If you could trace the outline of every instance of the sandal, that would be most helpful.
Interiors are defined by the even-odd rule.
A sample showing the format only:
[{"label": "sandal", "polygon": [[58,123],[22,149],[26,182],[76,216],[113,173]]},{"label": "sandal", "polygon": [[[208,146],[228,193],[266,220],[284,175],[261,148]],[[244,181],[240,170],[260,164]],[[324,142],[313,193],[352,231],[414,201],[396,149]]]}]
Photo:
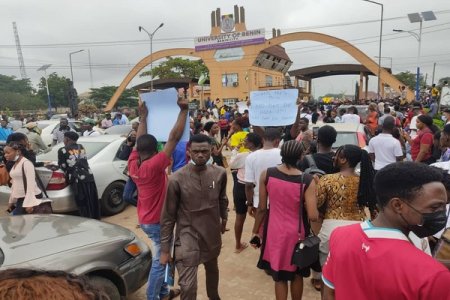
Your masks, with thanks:
[{"label": "sandal", "polygon": [[316,291],[321,291],[322,284],[322,280],[320,279],[316,279],[312,278],[311,281],[311,283]]}]

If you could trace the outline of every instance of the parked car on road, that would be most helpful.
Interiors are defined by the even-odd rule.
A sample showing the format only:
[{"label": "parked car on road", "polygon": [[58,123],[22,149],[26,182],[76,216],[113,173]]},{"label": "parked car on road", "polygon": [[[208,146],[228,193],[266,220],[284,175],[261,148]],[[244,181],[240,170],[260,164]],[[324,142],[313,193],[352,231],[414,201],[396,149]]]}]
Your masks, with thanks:
[{"label": "parked car on road", "polygon": [[319,127],[327,125],[331,126],[335,128],[337,132],[336,142],[333,144],[332,149],[335,150],[341,146],[348,144],[356,145],[364,149],[367,147],[367,137],[364,130],[364,124],[344,123],[325,123],[319,122],[316,124],[312,124],[309,126],[311,130],[315,127]]},{"label": "parked car on road", "polygon": [[343,109],[347,109],[350,107],[354,107],[357,109],[358,113],[364,123],[367,117],[368,111],[368,105],[342,105],[340,106],[339,106],[338,110]]},{"label": "parked car on road", "polygon": [[16,216],[1,217],[0,222],[2,229],[0,233],[0,270],[12,268],[19,268],[51,270],[58,270],[76,274],[88,276],[92,285],[105,291],[112,300],[119,300],[128,296],[137,290],[146,283],[151,263],[152,254],[148,246],[131,231],[123,227],[95,220],[72,216],[60,215],[22,215]]},{"label": "parked car on road", "polygon": [[[118,152],[121,146],[125,141],[124,137],[117,135],[103,135],[95,137],[80,137],[78,143],[83,145],[86,151],[90,167],[94,175],[100,203],[102,215],[113,215],[122,211],[127,206],[122,197],[125,184],[127,180],[127,176],[123,174],[128,161],[120,160],[117,156]],[[64,213],[78,210],[77,209],[72,190],[66,181],[65,175],[61,169],[57,168],[53,170],[46,167],[35,168],[46,189],[47,193],[52,202],[53,211],[56,213]],[[50,152],[41,154],[37,156],[37,161],[49,164],[57,165],[57,153],[60,147],[64,147],[62,143],[54,146]],[[0,189],[0,198],[9,198],[10,190],[7,186]]]},{"label": "parked car on road", "polygon": [[[38,127],[42,130],[41,135],[42,140],[44,141],[45,145],[50,146],[52,146],[51,145],[53,141],[53,131],[59,127],[60,121],[58,120],[43,120],[41,121],[37,121],[37,123]],[[69,126],[76,131],[76,132],[80,134],[81,132],[81,122],[79,121],[69,120]]]},{"label": "parked car on road", "polygon": [[112,126],[104,130],[104,134],[117,134],[126,136],[130,133],[132,129],[132,125],[130,124],[126,124],[128,125],[118,125]]}]

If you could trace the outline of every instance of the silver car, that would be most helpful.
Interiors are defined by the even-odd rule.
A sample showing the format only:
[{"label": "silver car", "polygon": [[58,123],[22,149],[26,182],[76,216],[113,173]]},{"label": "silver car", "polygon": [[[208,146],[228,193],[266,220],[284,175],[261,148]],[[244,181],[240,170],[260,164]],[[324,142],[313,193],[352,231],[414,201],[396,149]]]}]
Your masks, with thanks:
[{"label": "silver car", "polygon": [[[88,158],[89,164],[94,176],[100,202],[102,215],[108,216],[116,214],[124,210],[126,204],[123,200],[122,196],[127,177],[123,172],[127,164],[127,160],[119,160],[118,153],[120,148],[126,139],[118,135],[103,135],[94,137],[80,137],[77,143],[81,144],[85,148]],[[52,208],[55,213],[63,213],[76,211],[77,207],[73,195],[72,191],[66,180],[65,176],[62,170],[58,169],[54,171],[45,167],[35,168],[46,189],[47,193],[52,202]],[[51,151],[37,156],[37,161],[57,165],[58,158],[57,152],[64,144],[59,144],[53,147]],[[10,189],[7,187],[0,187],[0,199],[9,199]]]},{"label": "silver car", "polygon": [[114,300],[118,300],[129,295],[137,290],[146,283],[151,263],[151,252],[148,246],[131,231],[120,226],[85,218],[63,215],[22,215],[18,216],[1,217],[0,222],[2,229],[0,233],[0,270],[12,268],[24,268],[65,271],[71,273],[88,276],[93,285],[103,290]]}]

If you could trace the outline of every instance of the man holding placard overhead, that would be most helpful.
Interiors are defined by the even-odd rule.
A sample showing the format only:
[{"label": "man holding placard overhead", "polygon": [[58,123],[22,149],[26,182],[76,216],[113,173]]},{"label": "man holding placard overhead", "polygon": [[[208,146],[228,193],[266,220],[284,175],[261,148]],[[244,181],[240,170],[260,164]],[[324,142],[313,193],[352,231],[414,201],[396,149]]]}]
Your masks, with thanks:
[{"label": "man holding placard overhead", "polygon": [[[166,195],[167,177],[165,170],[170,164],[170,159],[175,148],[182,136],[186,124],[188,111],[188,102],[185,97],[183,89],[178,90],[178,96],[177,105],[181,108],[176,121],[167,139],[167,142],[161,152],[157,152],[157,140],[154,135],[148,134],[149,131],[153,132],[156,128],[150,128],[147,131],[147,122],[148,110],[145,103],[140,103],[139,110],[140,121],[136,138],[136,147],[131,154],[128,162],[129,172],[130,176],[137,185],[138,193],[138,202],[137,209],[139,222],[141,228],[151,240],[153,244],[153,250],[152,265],[148,279],[147,294],[147,300],[162,299],[170,299],[179,294],[179,290],[175,291],[169,291],[168,285],[164,283],[164,275],[165,267],[160,264],[160,249],[161,245],[160,236],[160,220],[161,212]],[[162,99],[168,101],[171,99]]]}]

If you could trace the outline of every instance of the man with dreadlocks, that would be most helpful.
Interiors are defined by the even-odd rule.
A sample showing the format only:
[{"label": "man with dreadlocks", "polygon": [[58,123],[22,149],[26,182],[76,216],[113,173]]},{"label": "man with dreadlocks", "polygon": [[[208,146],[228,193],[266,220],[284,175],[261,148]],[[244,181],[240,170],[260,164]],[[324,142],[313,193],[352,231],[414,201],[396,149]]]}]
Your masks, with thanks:
[{"label": "man with dreadlocks", "polygon": [[[310,268],[300,269],[296,266],[291,264],[292,251],[297,241],[305,239],[305,228],[299,228],[300,221],[307,225],[304,215],[311,220],[317,220],[319,215],[316,204],[315,191],[316,187],[312,175],[303,173],[295,167],[302,154],[303,149],[301,143],[292,140],[283,144],[280,151],[282,164],[274,167],[269,168],[261,173],[259,187],[259,204],[257,209],[253,231],[252,246],[257,248],[256,240],[262,240],[259,231],[261,223],[265,220],[265,228],[261,255],[257,267],[266,270],[272,277],[275,282],[275,291],[276,299],[287,299],[288,291],[288,281],[291,281],[291,289],[292,299],[301,299],[303,290],[303,277],[310,277]],[[270,197],[270,210],[267,209],[267,204]],[[300,202],[304,199],[304,205],[300,206]],[[300,207],[303,208],[300,214]]]},{"label": "man with dreadlocks", "polygon": [[[318,236],[321,240],[320,247],[320,261],[322,266],[324,264],[329,252],[328,244],[329,238],[333,230],[338,227],[361,222],[367,218],[364,208],[369,206],[369,209],[374,210],[376,205],[375,195],[373,191],[373,186],[374,170],[369,155],[366,151],[355,145],[345,145],[337,149],[334,159],[334,167],[340,171],[338,173],[326,175],[322,177],[318,185],[317,192],[317,201],[318,207],[325,207],[324,219],[322,227]],[[355,168],[360,163],[360,175],[356,174]]]}]

